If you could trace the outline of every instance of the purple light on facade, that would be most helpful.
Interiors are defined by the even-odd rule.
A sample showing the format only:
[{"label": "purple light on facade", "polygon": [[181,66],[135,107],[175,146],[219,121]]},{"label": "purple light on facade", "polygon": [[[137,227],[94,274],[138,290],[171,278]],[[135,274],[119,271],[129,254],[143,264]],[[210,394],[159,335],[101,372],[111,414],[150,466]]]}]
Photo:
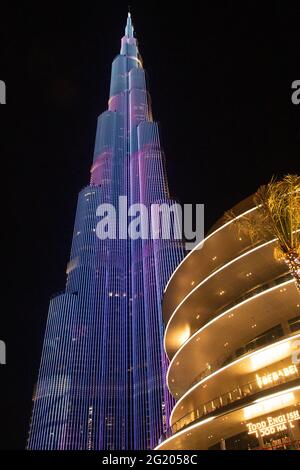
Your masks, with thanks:
[{"label": "purple light on facade", "polygon": [[53,298],[50,304],[28,442],[28,449],[87,450],[142,449],[153,448],[168,425],[172,401],[165,383],[167,362],[163,347],[163,325],[161,307],[163,290],[169,277],[184,255],[181,242],[170,240],[128,240],[99,240],[96,235],[97,218],[96,210],[101,203],[111,203],[117,208],[119,196],[127,196],[128,206],[142,201],[149,209],[152,203],[164,203],[171,205],[157,123],[153,121],[142,61],[139,53],[130,15],[128,15],[125,35],[122,39],[121,52],[113,61],[108,110],[99,115],[90,184],[79,193],[70,260],[68,266],[65,292]]}]

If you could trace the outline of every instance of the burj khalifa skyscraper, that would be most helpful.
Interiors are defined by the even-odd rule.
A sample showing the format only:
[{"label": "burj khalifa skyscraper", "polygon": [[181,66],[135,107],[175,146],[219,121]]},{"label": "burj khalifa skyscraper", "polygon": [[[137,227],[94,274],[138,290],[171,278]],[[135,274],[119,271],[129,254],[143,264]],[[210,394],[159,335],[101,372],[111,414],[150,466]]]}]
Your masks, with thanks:
[{"label": "burj khalifa skyscraper", "polygon": [[182,241],[171,239],[135,239],[121,236],[118,228],[116,239],[100,239],[97,235],[98,207],[104,204],[111,204],[119,214],[119,201],[122,196],[128,210],[133,204],[142,203],[147,207],[155,203],[173,204],[169,194],[158,125],[153,119],[143,65],[134,33],[131,17],[129,13],[125,33],[121,43],[121,51],[113,61],[108,109],[99,116],[90,182],[79,194],[70,259],[67,268],[67,278],[64,292],[53,297],[50,302],[38,379],[34,394],[34,402],[27,449],[65,450],[144,449],[154,448],[167,426],[172,403],[165,384],[167,362],[163,346],[163,323],[161,309],[163,292],[169,277],[184,256]]}]

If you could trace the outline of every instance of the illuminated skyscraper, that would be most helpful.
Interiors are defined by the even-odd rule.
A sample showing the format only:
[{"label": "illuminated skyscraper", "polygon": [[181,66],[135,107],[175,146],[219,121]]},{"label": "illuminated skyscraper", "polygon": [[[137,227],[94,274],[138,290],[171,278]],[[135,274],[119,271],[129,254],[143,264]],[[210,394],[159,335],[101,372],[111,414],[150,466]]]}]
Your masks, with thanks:
[{"label": "illuminated skyscraper", "polygon": [[168,423],[172,402],[165,385],[166,363],[163,346],[163,329],[161,302],[164,286],[183,255],[182,244],[173,240],[131,239],[122,238],[119,232],[116,240],[100,240],[95,232],[99,219],[95,213],[100,204],[113,204],[119,217],[119,196],[127,196],[126,206],[141,202],[147,207],[156,202],[171,205],[157,123],[153,121],[142,61],[139,53],[129,13],[119,55],[113,60],[110,95],[108,110],[99,116],[90,184],[79,193],[78,204],[65,292],[51,298],[38,381],[34,398],[34,405],[28,445],[28,449],[135,449],[154,448]]}]

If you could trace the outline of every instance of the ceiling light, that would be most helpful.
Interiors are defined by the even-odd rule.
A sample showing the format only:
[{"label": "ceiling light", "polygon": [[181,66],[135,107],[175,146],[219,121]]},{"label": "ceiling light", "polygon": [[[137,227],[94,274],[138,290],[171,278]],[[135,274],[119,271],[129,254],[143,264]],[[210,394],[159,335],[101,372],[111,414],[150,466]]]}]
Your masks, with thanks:
[{"label": "ceiling light", "polygon": [[276,396],[272,396],[268,398],[264,398],[256,401],[257,403],[248,407],[244,409],[244,416],[246,420],[248,420],[260,415],[274,411],[279,408],[285,405],[286,406],[293,403],[295,398],[294,393],[290,392]]},{"label": "ceiling light", "polygon": [[259,352],[255,354],[251,357],[251,361],[253,369],[254,370],[267,366],[268,364],[276,362],[286,357],[290,351],[290,343],[287,341],[280,344],[268,348],[264,351]]}]

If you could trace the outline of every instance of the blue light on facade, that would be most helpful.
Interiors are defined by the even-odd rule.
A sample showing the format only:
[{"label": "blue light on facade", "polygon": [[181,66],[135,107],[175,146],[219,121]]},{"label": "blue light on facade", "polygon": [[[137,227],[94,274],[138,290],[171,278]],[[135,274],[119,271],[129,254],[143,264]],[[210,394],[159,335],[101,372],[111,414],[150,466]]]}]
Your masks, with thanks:
[{"label": "blue light on facade", "polygon": [[129,239],[101,240],[96,237],[97,207],[104,202],[118,206],[118,196],[128,196],[128,205],[141,202],[148,207],[155,202],[173,203],[169,196],[157,122],[153,121],[143,66],[134,35],[132,21],[129,13],[120,53],[113,62],[109,103],[108,108],[98,119],[94,156],[90,184],[79,193],[76,217],[65,291],[51,300],[49,310],[38,380],[34,396],[34,404],[28,443],[28,449],[65,450],[140,449],[154,448],[168,424],[173,403],[165,383],[167,362],[163,347],[163,324],[161,306],[163,290],[170,275],[183,257],[183,245],[173,240],[133,240]]}]

